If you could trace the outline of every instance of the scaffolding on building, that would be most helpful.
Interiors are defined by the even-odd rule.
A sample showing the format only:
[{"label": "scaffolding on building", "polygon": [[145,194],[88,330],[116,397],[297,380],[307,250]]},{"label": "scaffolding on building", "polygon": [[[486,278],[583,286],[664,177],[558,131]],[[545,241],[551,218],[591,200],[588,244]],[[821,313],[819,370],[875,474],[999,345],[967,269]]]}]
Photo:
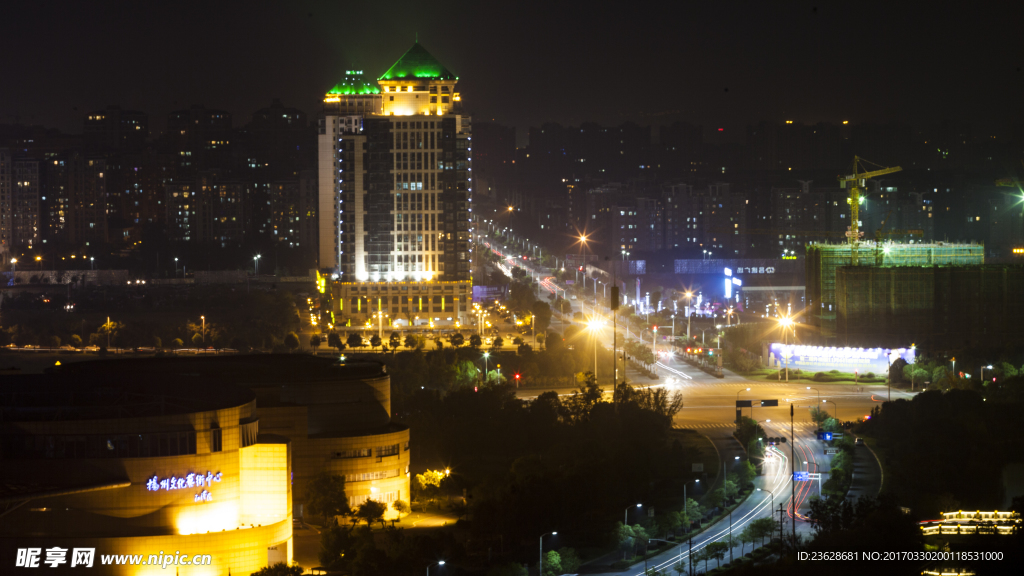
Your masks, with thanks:
[{"label": "scaffolding on building", "polygon": [[[808,322],[819,327],[821,336],[827,339],[835,339],[837,335],[837,325],[838,301],[836,291],[837,271],[841,268],[854,266],[852,262],[852,249],[850,244],[809,244],[807,248],[806,267]],[[938,242],[932,243],[922,243],[872,242],[860,243],[857,267],[882,268],[980,265],[984,263],[984,246],[976,243],[966,244]],[[866,283],[881,282],[885,274],[880,273],[863,275],[850,273],[843,278],[867,289]],[[901,300],[913,298],[913,294],[893,294],[888,298]],[[853,290],[848,287],[843,297],[848,300]],[[885,298],[883,289],[877,297]],[[864,257],[869,253],[873,253],[875,257]],[[872,299],[876,291],[871,290]]]}]

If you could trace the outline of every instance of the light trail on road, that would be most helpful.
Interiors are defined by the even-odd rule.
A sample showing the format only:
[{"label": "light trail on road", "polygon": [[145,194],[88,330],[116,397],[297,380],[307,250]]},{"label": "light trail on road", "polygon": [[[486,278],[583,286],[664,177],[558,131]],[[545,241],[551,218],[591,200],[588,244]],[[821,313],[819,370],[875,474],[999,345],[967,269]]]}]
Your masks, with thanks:
[{"label": "light trail on road", "polygon": [[660,368],[662,368],[671,373],[678,376],[688,379],[692,380],[693,377],[681,371],[674,368],[668,366],[660,362],[656,362],[655,365]]},{"label": "light trail on road", "polygon": [[[770,509],[774,498],[769,494],[766,498],[757,504],[749,511],[732,523],[732,531],[734,535],[743,530],[746,525],[758,518],[760,513],[768,509],[769,517],[774,517],[774,511]],[[788,476],[785,472],[789,464],[789,459],[780,451],[773,447],[771,448],[781,460],[773,459],[777,463],[775,473],[768,481],[771,485],[764,490],[769,490],[773,493],[779,493],[788,480]],[[682,551],[688,545],[684,542],[679,544],[680,551],[675,558],[653,566],[655,570],[660,570],[677,565],[685,559],[689,559],[690,550]],[[716,541],[729,534],[730,530],[727,526],[716,533],[710,534],[704,533],[697,536],[705,539],[692,547],[695,552],[707,546],[708,543]],[[642,570],[629,576],[644,576],[644,571]]]}]

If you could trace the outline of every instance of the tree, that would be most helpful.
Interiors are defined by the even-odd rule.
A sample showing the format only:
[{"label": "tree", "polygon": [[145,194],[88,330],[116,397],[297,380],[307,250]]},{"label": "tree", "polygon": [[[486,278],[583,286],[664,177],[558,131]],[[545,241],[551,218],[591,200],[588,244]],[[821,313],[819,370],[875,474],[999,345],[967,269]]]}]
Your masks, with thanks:
[{"label": "tree", "polygon": [[756,467],[747,459],[740,464],[738,475],[739,484],[744,487],[749,486],[757,475]]},{"label": "tree", "polygon": [[549,327],[552,316],[552,312],[549,304],[540,300],[532,302],[530,309],[533,315],[533,327],[537,332],[541,333]]},{"label": "tree", "polygon": [[333,331],[328,334],[328,346],[332,347],[339,351],[343,350],[345,346],[337,332]]},{"label": "tree", "polygon": [[453,347],[457,348],[464,344],[465,340],[464,336],[460,333],[456,332],[449,339],[449,340]]},{"label": "tree", "polygon": [[560,555],[557,551],[551,550],[543,553],[543,565],[542,576],[559,576],[564,573],[562,568]]},{"label": "tree", "polygon": [[300,345],[298,337],[294,332],[289,332],[285,337],[283,341],[284,345],[291,350],[295,351]]},{"label": "tree", "polygon": [[[203,335],[200,333],[195,333],[191,339],[193,345],[200,348],[203,344]],[[297,345],[297,339],[296,341],[296,347]]]},{"label": "tree", "polygon": [[753,537],[761,540],[762,546],[765,537],[771,537],[775,530],[775,521],[770,517],[755,519],[749,524],[749,528]]},{"label": "tree", "polygon": [[319,334],[313,334],[310,336],[309,343],[310,347],[314,350],[314,354],[321,344],[321,339]]},{"label": "tree", "polygon": [[428,499],[428,501],[436,499],[440,492],[440,486],[446,476],[444,472],[439,470],[432,470],[428,469],[422,474],[415,475],[416,486],[422,495]]},{"label": "tree", "polygon": [[70,338],[70,344],[76,348],[81,347],[82,343],[82,339],[80,335],[76,334],[72,334]]},{"label": "tree", "polygon": [[400,519],[403,514],[407,515],[411,512],[411,508],[408,502],[401,500],[395,500],[391,505],[396,512],[399,516]]},{"label": "tree", "polygon": [[739,492],[739,484],[732,479],[726,479],[724,489],[725,495],[727,499],[731,500],[735,499]]},{"label": "tree", "polygon": [[253,572],[251,576],[301,576],[303,572],[303,567],[296,565],[288,566],[286,563],[280,562],[273,565],[264,567],[257,571]]},{"label": "tree", "polygon": [[810,415],[813,422],[820,427],[829,416],[827,412],[816,406],[810,409]]},{"label": "tree", "polygon": [[175,338],[172,342],[172,346],[176,349],[180,349],[184,346],[184,342],[179,338]]},{"label": "tree", "polygon": [[561,568],[563,573],[571,574],[575,574],[578,570],[582,562],[574,548],[564,547],[558,550],[558,553],[560,557]]},{"label": "tree", "polygon": [[405,337],[404,342],[405,347],[410,348],[415,348],[418,346],[419,342],[417,338],[411,334]]},{"label": "tree", "polygon": [[368,527],[375,522],[381,522],[383,526],[383,517],[386,510],[386,505],[380,502],[373,500],[367,500],[358,507],[355,513],[356,518],[366,521]]},{"label": "tree", "polygon": [[707,564],[708,560],[712,559],[713,557],[709,548],[710,544],[696,552],[692,554],[693,559],[700,563],[700,561],[704,561],[705,565],[705,574],[707,571]]},{"label": "tree", "polygon": [[46,345],[51,349],[60,347],[61,341],[60,337],[56,335],[51,335],[46,338]]},{"label": "tree", "polygon": [[364,346],[363,339],[359,334],[353,332],[349,334],[346,340],[347,346],[351,348],[361,348]]},{"label": "tree", "polygon": [[492,347],[496,349],[499,349],[503,347],[504,343],[504,339],[499,336],[497,336],[493,339],[492,343]]},{"label": "tree", "polygon": [[322,470],[308,481],[306,507],[312,515],[321,516],[326,524],[331,518],[341,515],[349,515],[351,511],[348,506],[348,501],[344,489],[344,480],[341,476],[333,474],[326,470]]},{"label": "tree", "polygon": [[370,343],[371,349],[376,348],[382,345],[382,339],[377,335],[373,335],[370,339]]},{"label": "tree", "polygon": [[691,523],[700,520],[705,512],[704,507],[692,498],[687,498],[687,501],[684,506],[682,522],[686,525],[685,526],[688,533]]},{"label": "tree", "polygon": [[721,541],[716,541],[707,544],[706,548],[708,559],[715,559],[720,567],[722,561],[730,546],[725,542]]},{"label": "tree", "polygon": [[154,348],[159,349],[157,350],[162,349],[162,339],[158,336],[153,335],[155,336],[152,336],[152,343],[154,347]]},{"label": "tree", "polygon": [[929,375],[928,371],[915,364],[908,364],[903,367],[903,376],[911,383],[912,387],[924,382],[924,381]]},{"label": "tree", "polygon": [[469,340],[470,342],[470,346],[474,348],[478,348],[482,345],[482,341],[481,337],[477,334],[471,335]]},{"label": "tree", "polygon": [[401,345],[402,341],[400,334],[396,331],[393,331],[389,337],[389,345],[392,350],[396,350]]},{"label": "tree", "polygon": [[710,492],[707,496],[707,500],[709,504],[712,508],[719,507],[722,505],[725,498],[725,490],[722,488],[718,488]]},{"label": "tree", "polygon": [[523,346],[524,342],[521,337],[517,336],[513,338],[513,344],[518,347],[519,346]]},{"label": "tree", "polygon": [[752,544],[757,539],[754,535],[753,531],[749,523],[739,535],[739,540],[741,544],[741,555],[745,554],[745,546],[748,544]]}]

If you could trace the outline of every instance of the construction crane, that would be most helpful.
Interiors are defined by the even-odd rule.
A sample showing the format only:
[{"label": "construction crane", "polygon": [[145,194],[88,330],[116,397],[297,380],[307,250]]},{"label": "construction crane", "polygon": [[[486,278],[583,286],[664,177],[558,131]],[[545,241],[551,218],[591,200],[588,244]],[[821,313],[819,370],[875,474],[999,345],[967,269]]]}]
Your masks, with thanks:
[{"label": "construction crane", "polygon": [[[848,235],[851,246],[851,264],[855,266],[858,264],[858,258],[857,249],[860,243],[859,220],[859,207],[864,201],[860,190],[866,186],[866,180],[880,176],[901,171],[901,167],[883,167],[855,156],[853,163],[853,174],[838,177],[842,189],[849,189],[849,197],[847,201],[851,207],[851,223]],[[870,164],[879,168],[875,170],[864,170],[863,164]]]}]

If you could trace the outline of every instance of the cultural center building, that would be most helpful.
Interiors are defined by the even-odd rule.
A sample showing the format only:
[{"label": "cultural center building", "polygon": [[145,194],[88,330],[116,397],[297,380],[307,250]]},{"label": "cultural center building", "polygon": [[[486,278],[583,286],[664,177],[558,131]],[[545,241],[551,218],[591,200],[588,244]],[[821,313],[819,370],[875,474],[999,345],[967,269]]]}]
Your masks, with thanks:
[{"label": "cultural center building", "polygon": [[117,555],[182,555],[201,563],[175,565],[180,575],[247,574],[273,563],[292,561],[292,517],[302,515],[307,482],[322,469],[343,476],[350,507],[372,499],[386,503],[409,499],[409,430],[390,420],[390,382],[382,364],[371,362],[347,363],[301,355],[231,356],[90,361],[59,367],[46,374],[8,377],[0,385],[0,561],[4,570],[33,562],[44,568],[51,550],[65,554],[59,568],[71,568],[76,550],[94,550],[93,567],[97,574],[169,574],[161,565],[102,565],[102,556]]}]

